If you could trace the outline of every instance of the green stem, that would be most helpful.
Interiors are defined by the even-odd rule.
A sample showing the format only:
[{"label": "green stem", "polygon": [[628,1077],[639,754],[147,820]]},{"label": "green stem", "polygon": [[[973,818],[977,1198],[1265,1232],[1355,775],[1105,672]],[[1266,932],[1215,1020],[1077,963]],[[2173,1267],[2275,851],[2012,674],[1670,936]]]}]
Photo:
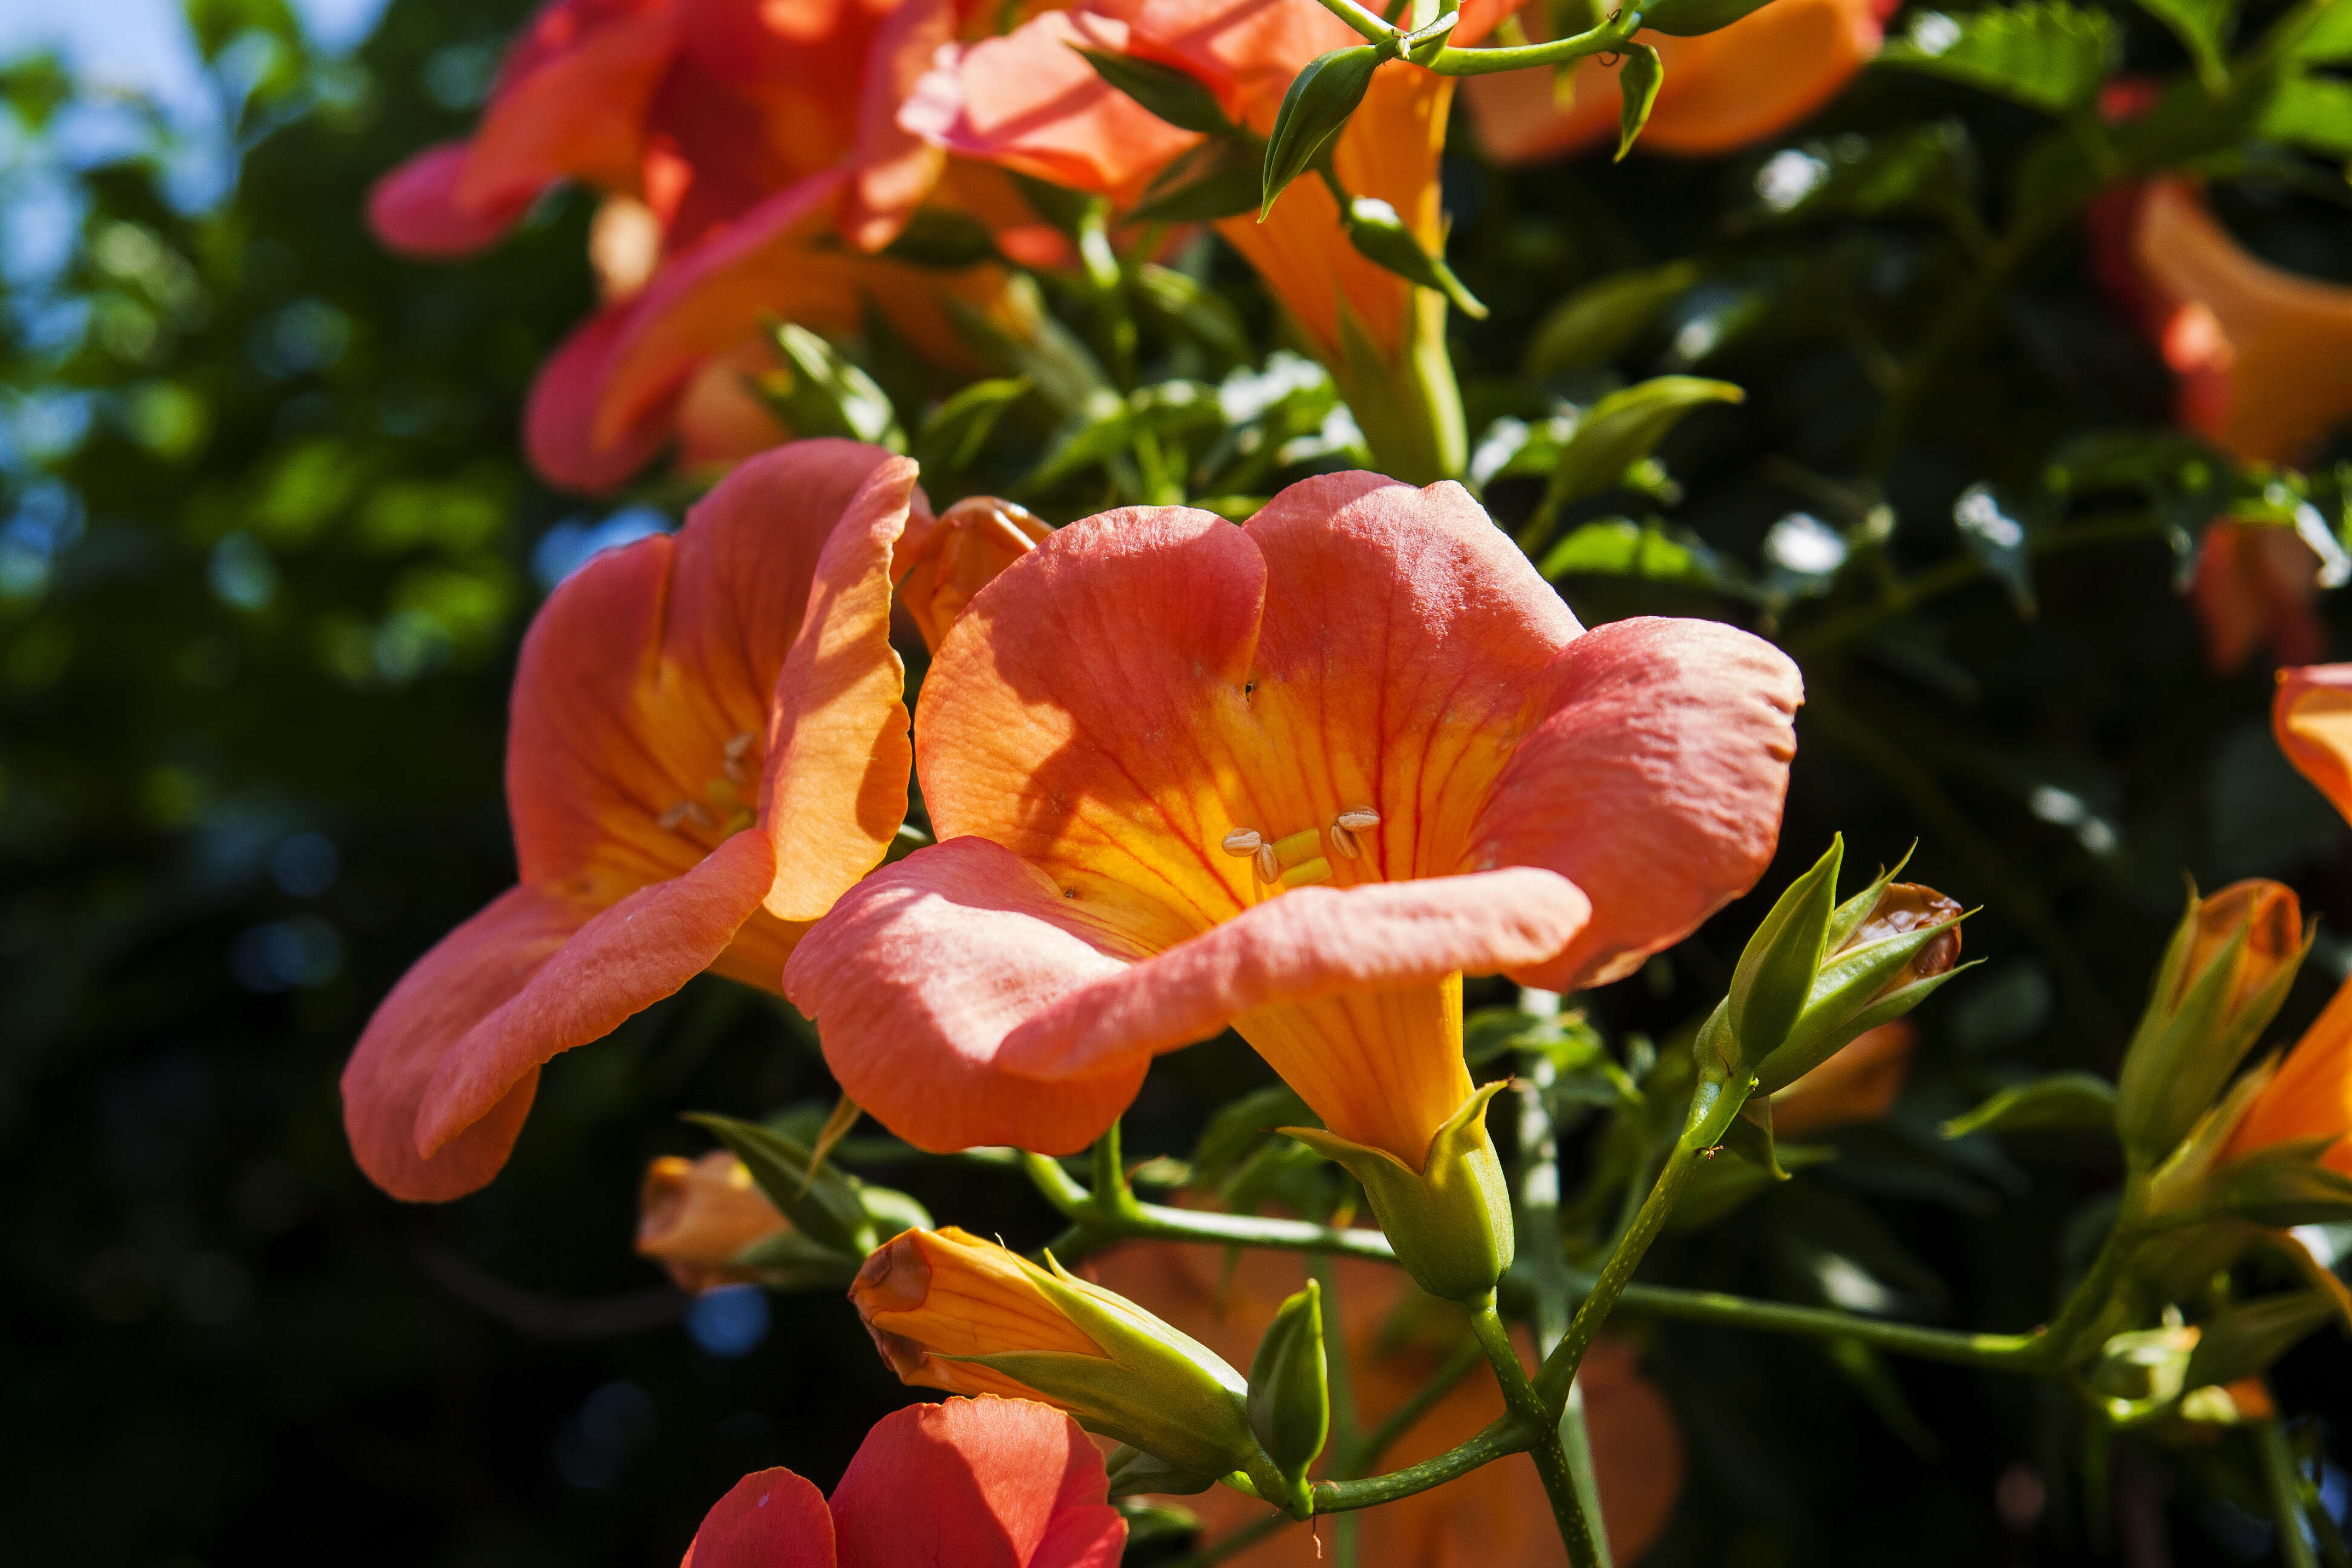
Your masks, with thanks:
[{"label": "green stem", "polygon": [[[1558,1069],[1549,1058],[1535,1056],[1524,1060],[1525,1076],[1517,1092],[1519,1100],[1518,1142],[1522,1160],[1517,1189],[1517,1228],[1536,1296],[1533,1325],[1538,1359],[1549,1355],[1567,1332],[1572,1281],[1559,1240],[1558,1140],[1549,1096]],[[1605,1523],[1581,1396],[1573,1382],[1557,1423],[1558,1437],[1601,1568],[1612,1568]],[[1525,993],[1521,1006],[1533,1010]],[[1557,998],[1548,1005],[1556,1016]]]},{"label": "green stem", "polygon": [[1558,1417],[1549,1409],[1526,1373],[1490,1295],[1472,1307],[1472,1325],[1512,1414],[1538,1430],[1530,1449],[1573,1568],[1601,1568],[1601,1563],[1576,1480],[1566,1458],[1558,1426]]},{"label": "green stem", "polygon": [[2106,1307],[2117,1279],[2140,1238],[2139,1221],[2147,1204],[2148,1181],[2144,1173],[2127,1176],[2116,1219],[2091,1266],[2069,1295],[2059,1314],[2042,1334],[2045,1353],[2057,1365],[2070,1364],[2077,1357],[2078,1341],[2095,1327]]},{"label": "green stem", "polygon": [[2254,1432],[2279,1538],[2282,1561],[2290,1568],[2319,1568],[2317,1558],[2305,1524],[2302,1499],[2302,1479],[2283,1423],[2272,1420],[2255,1424]]},{"label": "green stem", "polygon": [[[1568,37],[1525,45],[1441,49],[1427,64],[1429,69],[1443,75],[1460,77],[1484,75],[1539,67],[1555,67],[1622,48],[1643,24],[1639,10],[1630,6],[1615,18]],[[1335,0],[1323,0],[1328,6]]]},{"label": "green stem", "polygon": [[1704,1152],[1688,1134],[1677,1142],[1630,1227],[1612,1250],[1594,1285],[1580,1305],[1566,1335],[1544,1363],[1537,1385],[1549,1408],[1555,1411],[1564,1408],[1569,1387],[1597,1331],[1630,1283],[1632,1275],[1669,1215]]},{"label": "green stem", "polygon": [[1336,1513],[1375,1506],[1431,1489],[1509,1455],[1528,1451],[1537,1440],[1537,1434],[1517,1416],[1507,1415],[1451,1450],[1403,1469],[1360,1479],[1328,1480],[1316,1484],[1313,1494],[1317,1513]]},{"label": "green stem", "polygon": [[1620,1308],[1642,1314],[1774,1333],[1828,1339],[1851,1339],[1881,1350],[1923,1359],[2021,1373],[2037,1373],[2046,1353],[2046,1334],[1993,1334],[1941,1330],[1854,1315],[1838,1310],[1760,1301],[1729,1294],[1630,1284],[1620,1293]]},{"label": "green stem", "polygon": [[1024,1152],[1020,1162],[1043,1196],[1068,1219],[1083,1238],[1072,1247],[1072,1258],[1119,1239],[1140,1237],[1191,1241],[1221,1246],[1254,1246],[1394,1262],[1394,1254],[1385,1237],[1376,1231],[1329,1226],[1297,1221],[1173,1208],[1137,1201],[1130,1196],[1119,1214],[1104,1213],[1089,1192],[1051,1158]]},{"label": "green stem", "polygon": [[1392,26],[1378,14],[1351,0],[1319,0],[1325,7],[1369,41],[1376,45],[1388,44],[1400,37],[1402,30]]}]

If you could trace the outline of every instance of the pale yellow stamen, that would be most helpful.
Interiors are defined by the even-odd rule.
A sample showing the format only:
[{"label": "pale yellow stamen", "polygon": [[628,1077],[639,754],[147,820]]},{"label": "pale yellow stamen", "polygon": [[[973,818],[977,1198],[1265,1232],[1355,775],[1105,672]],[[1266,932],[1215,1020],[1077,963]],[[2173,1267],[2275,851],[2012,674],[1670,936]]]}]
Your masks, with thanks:
[{"label": "pale yellow stamen", "polygon": [[716,826],[715,818],[701,804],[682,798],[673,804],[657,817],[657,826],[666,831],[675,831],[683,824],[690,823],[695,826],[707,829]]},{"label": "pale yellow stamen", "polygon": [[1276,841],[1272,846],[1281,864],[1286,866],[1319,853],[1321,848],[1321,835],[1317,830],[1310,828],[1288,835]]},{"label": "pale yellow stamen", "polygon": [[1286,889],[1293,889],[1330,880],[1333,873],[1329,860],[1318,857],[1284,870],[1279,879],[1280,885]]},{"label": "pale yellow stamen", "polygon": [[1227,855],[1245,858],[1255,856],[1265,841],[1261,835],[1254,829],[1237,828],[1226,834],[1221,842],[1222,848]]},{"label": "pale yellow stamen", "polygon": [[1377,811],[1365,807],[1354,807],[1340,811],[1336,819],[1336,826],[1352,834],[1364,832],[1379,825],[1381,819]]}]

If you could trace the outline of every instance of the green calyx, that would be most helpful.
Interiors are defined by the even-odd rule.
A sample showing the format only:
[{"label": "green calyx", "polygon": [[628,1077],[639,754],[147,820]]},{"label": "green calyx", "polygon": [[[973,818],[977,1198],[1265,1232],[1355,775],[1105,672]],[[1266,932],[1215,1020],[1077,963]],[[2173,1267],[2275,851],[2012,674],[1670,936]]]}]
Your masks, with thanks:
[{"label": "green calyx", "polygon": [[1748,941],[1735,968],[1727,996],[1728,1053],[1724,1061],[1727,1078],[1737,1080],[1748,1075],[1785,1042],[1805,1008],[1830,943],[1832,921],[1842,911],[1836,904],[1835,887],[1843,855],[1842,835],[1814,866],[1787,888]]},{"label": "green calyx", "polygon": [[1329,1397],[1319,1286],[1313,1280],[1284,1302],[1258,1344],[1250,1371],[1247,1413],[1254,1434],[1286,1481],[1297,1487],[1323,1447],[1329,1427]]},{"label": "green calyx", "polygon": [[1515,1240],[1507,1186],[1483,1119],[1488,1101],[1506,1086],[1500,1081],[1478,1089],[1436,1131],[1418,1173],[1390,1152],[1351,1142],[1320,1129],[1279,1129],[1349,1171],[1363,1187],[1400,1262],[1425,1291],[1446,1300],[1472,1300],[1490,1290],[1513,1261]]}]

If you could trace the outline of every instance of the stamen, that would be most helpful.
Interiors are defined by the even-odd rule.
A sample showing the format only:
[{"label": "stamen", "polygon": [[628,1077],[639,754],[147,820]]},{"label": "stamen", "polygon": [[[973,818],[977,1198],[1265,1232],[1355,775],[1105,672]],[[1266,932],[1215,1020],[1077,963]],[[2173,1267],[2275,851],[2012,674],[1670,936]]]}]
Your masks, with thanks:
[{"label": "stamen", "polygon": [[1279,879],[1280,885],[1286,889],[1329,881],[1334,874],[1328,859],[1318,857],[1284,870]]},{"label": "stamen", "polygon": [[1360,850],[1354,835],[1346,827],[1335,823],[1329,831],[1329,837],[1332,847],[1345,858],[1351,859],[1360,858]]},{"label": "stamen", "polygon": [[722,769],[728,778],[739,783],[746,782],[748,772],[747,754],[758,738],[753,731],[746,731],[734,735],[727,743],[723,752]]},{"label": "stamen", "polygon": [[716,820],[701,804],[681,798],[665,810],[657,819],[657,826],[666,831],[675,831],[683,824],[689,824],[706,830],[716,826]]},{"label": "stamen", "polygon": [[1255,864],[1256,875],[1261,881],[1270,884],[1278,882],[1282,875],[1282,865],[1274,845],[1262,843],[1255,851]]},{"label": "stamen", "polygon": [[1222,848],[1227,855],[1244,858],[1254,857],[1265,842],[1261,834],[1253,829],[1237,828],[1225,835],[1221,842]]},{"label": "stamen", "polygon": [[1378,826],[1381,820],[1379,814],[1369,807],[1352,807],[1340,811],[1336,819],[1337,826],[1351,833],[1361,833]]}]

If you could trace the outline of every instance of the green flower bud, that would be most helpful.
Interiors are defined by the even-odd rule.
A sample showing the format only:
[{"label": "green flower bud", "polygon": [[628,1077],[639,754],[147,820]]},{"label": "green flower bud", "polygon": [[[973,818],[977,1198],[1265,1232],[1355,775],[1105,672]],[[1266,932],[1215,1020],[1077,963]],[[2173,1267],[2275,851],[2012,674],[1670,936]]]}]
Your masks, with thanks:
[{"label": "green flower bud", "polygon": [[1281,103],[1267,143],[1263,171],[1260,218],[1261,222],[1284,189],[1314,163],[1344,126],[1367,92],[1373,71],[1381,61],[1381,51],[1369,44],[1339,48],[1314,58],[1295,77]]},{"label": "green flower bud", "polygon": [[1400,1262],[1423,1289],[1445,1300],[1472,1300],[1491,1290],[1514,1258],[1515,1240],[1507,1187],[1483,1119],[1488,1100],[1505,1086],[1501,1081],[1476,1090],[1434,1135],[1421,1172],[1416,1173],[1390,1152],[1351,1142],[1320,1129],[1280,1129],[1349,1171],[1362,1186]]},{"label": "green flower bud", "polygon": [[1784,1042],[1805,1007],[1820,969],[1836,906],[1835,887],[1843,850],[1841,835],[1819,861],[1784,891],[1750,938],[1736,965],[1729,988],[1723,1031],[1711,1030],[1726,1079],[1738,1084]]},{"label": "green flower bud", "polygon": [[1329,1426],[1329,1398],[1318,1285],[1312,1281],[1284,1302],[1258,1344],[1250,1373],[1247,1409],[1252,1430],[1286,1480],[1297,1487],[1325,1444]]},{"label": "green flower bud", "polygon": [[1654,6],[1639,6],[1643,28],[1675,37],[1696,36],[1721,29],[1760,8],[1769,0],[1657,0]]},{"label": "green flower bud", "polygon": [[1834,911],[1826,937],[1831,950],[1819,967],[1803,1008],[1783,1041],[1757,1068],[1758,1092],[1769,1094],[1796,1080],[1863,1033],[1906,1014],[1951,978],[1960,949],[1960,906],[1924,885],[1893,882],[1889,872]]},{"label": "green flower bud", "polygon": [[1467,290],[1441,258],[1426,250],[1388,202],[1360,196],[1350,201],[1345,226],[1352,246],[1369,259],[1422,287],[1444,292],[1455,306],[1475,319],[1485,319],[1488,309]]}]

